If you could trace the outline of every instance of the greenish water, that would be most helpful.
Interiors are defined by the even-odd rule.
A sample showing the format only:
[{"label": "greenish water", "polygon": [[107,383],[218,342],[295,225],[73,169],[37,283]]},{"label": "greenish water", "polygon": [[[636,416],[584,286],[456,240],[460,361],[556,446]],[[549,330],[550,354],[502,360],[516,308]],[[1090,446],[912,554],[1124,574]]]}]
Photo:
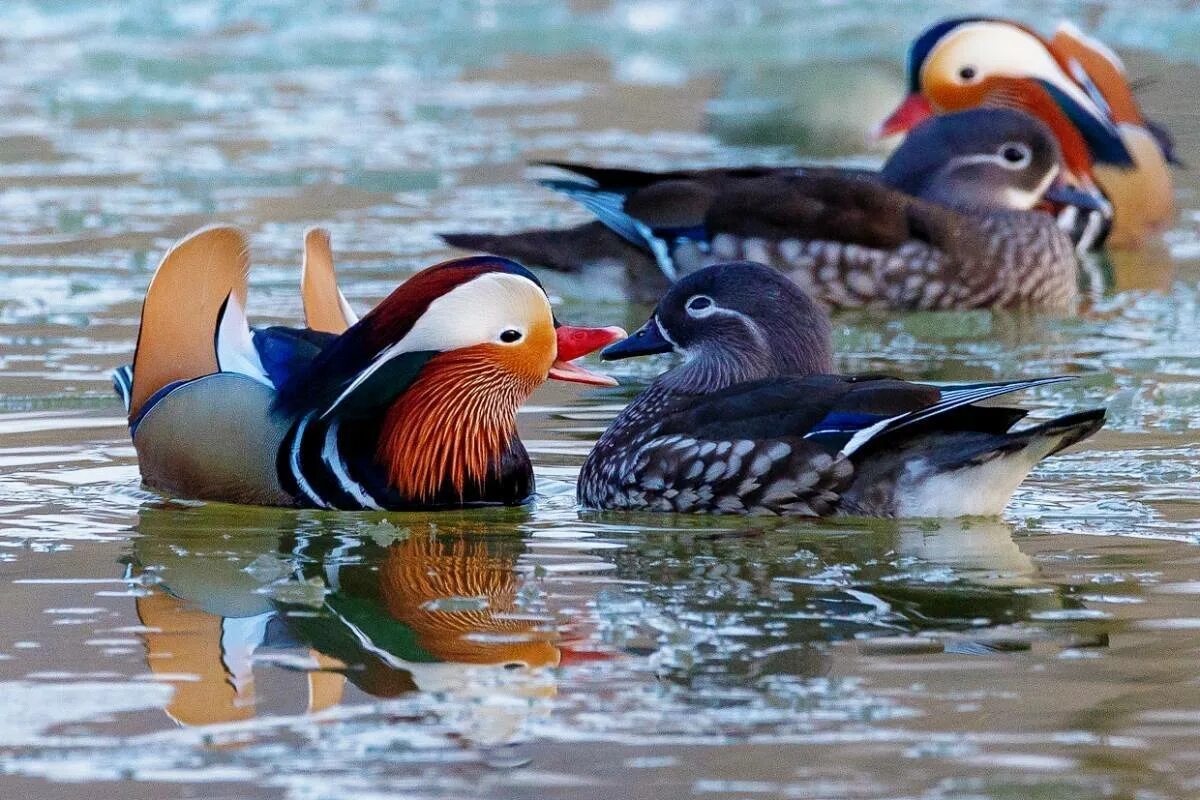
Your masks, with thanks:
[{"label": "greenish water", "polygon": [[[294,512],[175,502],[142,489],[107,370],[130,358],[141,296],[160,255],[182,233],[219,219],[248,230],[255,260],[249,312],[259,322],[296,321],[301,232],[312,223],[330,227],[345,292],[361,312],[412,270],[448,256],[435,232],[574,223],[583,213],[527,181],[529,159],[564,158],[651,167],[784,161],[801,156],[876,162],[863,137],[901,94],[903,44],[931,19],[965,10],[962,3],[608,1],[287,3],[256,0],[139,3],[15,2],[0,6],[0,634],[0,796],[44,798],[947,798],[1188,798],[1200,795],[1200,244],[1196,171],[1177,173],[1181,217],[1160,247],[1112,257],[1114,289],[1071,320],[987,313],[837,318],[841,368],[947,381],[1071,373],[1082,378],[1025,397],[1035,419],[1105,403],[1111,424],[1083,447],[1039,467],[1001,519],[952,522],[773,521],[578,513],[572,500],[577,467],[610,416],[667,362],[618,364],[619,390],[541,389],[519,420],[538,470],[540,497],[530,509],[429,516]],[[969,3],[1045,27],[1067,14],[1122,49],[1150,112],[1175,130],[1185,162],[1200,163],[1196,124],[1200,17],[1187,3]],[[647,310],[625,305],[605,276],[549,277],[564,320],[637,324]]]}]

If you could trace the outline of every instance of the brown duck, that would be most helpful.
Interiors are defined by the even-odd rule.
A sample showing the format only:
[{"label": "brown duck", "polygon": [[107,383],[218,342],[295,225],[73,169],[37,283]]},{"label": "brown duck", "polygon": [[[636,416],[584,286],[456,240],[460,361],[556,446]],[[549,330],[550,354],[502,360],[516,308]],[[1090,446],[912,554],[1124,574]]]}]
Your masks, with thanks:
[{"label": "brown duck", "polygon": [[1077,302],[1079,265],[1071,239],[1039,205],[1050,199],[1087,206],[1095,200],[1058,182],[1062,162],[1056,139],[1044,124],[1023,112],[988,108],[935,117],[914,130],[879,172],[809,167],[724,169],[655,173],[555,163],[587,180],[547,180],[545,185],[570,195],[594,213],[598,221],[567,230],[537,230],[509,235],[449,234],[442,236],[451,245],[503,255],[561,270],[576,271],[594,264],[619,263],[627,269],[629,294],[638,298],[656,297],[670,281],[711,264],[742,258],[776,267],[825,305],[842,308],[875,307],[902,309],[1032,308],[1070,312]]}]

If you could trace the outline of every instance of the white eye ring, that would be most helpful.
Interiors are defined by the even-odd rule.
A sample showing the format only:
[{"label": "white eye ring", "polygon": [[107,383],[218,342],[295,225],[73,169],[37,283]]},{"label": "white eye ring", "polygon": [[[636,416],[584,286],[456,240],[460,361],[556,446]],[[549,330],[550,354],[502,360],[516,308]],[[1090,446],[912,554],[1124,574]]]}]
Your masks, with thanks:
[{"label": "white eye ring", "polygon": [[966,85],[976,82],[982,77],[977,67],[968,64],[961,67],[955,71],[955,77],[959,83]]},{"label": "white eye ring", "polygon": [[697,319],[706,317],[714,313],[718,308],[712,298],[706,295],[695,295],[689,299],[685,305],[685,309],[689,316]]},{"label": "white eye ring", "polygon": [[1012,170],[1020,170],[1029,166],[1032,160],[1032,151],[1027,144],[1020,142],[1006,142],[997,151],[999,162],[1004,168]]}]

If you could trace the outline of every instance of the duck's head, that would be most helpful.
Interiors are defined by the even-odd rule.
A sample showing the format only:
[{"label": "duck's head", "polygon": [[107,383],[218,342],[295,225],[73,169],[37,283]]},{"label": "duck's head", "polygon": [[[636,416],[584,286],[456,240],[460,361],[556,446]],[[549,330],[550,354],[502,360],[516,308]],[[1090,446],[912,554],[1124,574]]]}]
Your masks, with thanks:
[{"label": "duck's head", "polygon": [[777,271],[753,262],[733,262],[710,266],[678,280],[661,299],[649,321],[628,338],[603,350],[602,358],[609,360],[667,352],[680,353],[686,363],[661,378],[680,391],[711,391],[740,382],[784,374],[814,374],[832,371],[831,325],[827,313],[790,280]]},{"label": "duck's head", "polygon": [[284,387],[286,399],[319,410],[323,418],[341,414],[362,415],[403,393],[430,368],[459,364],[464,393],[485,377],[490,385],[522,399],[547,379],[611,386],[615,381],[569,362],[625,336],[621,328],[585,328],[565,325],[556,320],[543,287],[531,271],[508,259],[481,256],[458,259],[434,265],[413,275],[322,352],[297,386]]},{"label": "duck's head", "polygon": [[465,481],[481,481],[515,437],[515,416],[518,406],[547,379],[611,386],[615,381],[569,362],[625,336],[620,328],[578,328],[557,322],[546,293],[534,275],[516,262],[494,257],[471,257],[441,263],[415,274],[320,353],[311,366],[280,389],[279,410],[296,414],[312,413],[327,423],[355,422],[378,432],[379,461],[387,468],[395,489],[420,500],[440,490],[447,479],[461,491]]},{"label": "duck's head", "polygon": [[1000,108],[980,108],[930,118],[917,126],[888,160],[881,172],[882,180],[890,186],[913,196],[955,208],[990,210],[1029,210],[1046,198],[1060,202],[1088,205],[1092,200],[1078,192],[1072,192],[1058,179],[1062,171],[1060,150],[1053,134],[1045,124],[1024,112]]},{"label": "duck's head", "polygon": [[1068,73],[1068,67],[1055,58],[1046,41],[1030,29],[1008,20],[974,17],[947,19],[926,29],[912,44],[907,57],[908,96],[879,127],[877,134],[883,136],[909,131],[931,115],[984,106],[1017,107],[1038,117],[1051,128],[1059,142],[1066,165],[1078,178],[1090,178],[1091,163],[1098,162],[1127,166],[1133,163],[1102,98]]}]

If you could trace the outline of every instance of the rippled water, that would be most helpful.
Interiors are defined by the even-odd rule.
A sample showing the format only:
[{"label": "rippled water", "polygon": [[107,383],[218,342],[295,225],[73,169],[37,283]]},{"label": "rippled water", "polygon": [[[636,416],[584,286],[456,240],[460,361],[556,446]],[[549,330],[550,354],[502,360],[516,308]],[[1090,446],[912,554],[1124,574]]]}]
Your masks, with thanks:
[{"label": "rippled water", "polygon": [[[554,157],[656,166],[864,157],[863,135],[900,95],[903,43],[926,23],[962,3],[607,1],[289,3],[269,0],[101,3],[44,1],[0,7],[0,704],[0,794],[6,797],[573,798],[1179,798],[1200,796],[1200,313],[1197,172],[1180,172],[1181,219],[1161,247],[1105,264],[1117,287],[1072,321],[983,313],[838,318],[842,368],[940,380],[1078,372],[1082,379],[1032,394],[1035,417],[1105,403],[1112,423],[1083,448],[1043,465],[1019,492],[1004,519],[930,523],[705,520],[576,512],[572,480],[592,438],[661,363],[620,364],[621,390],[543,389],[520,420],[539,473],[541,498],[531,509],[430,516],[293,512],[174,502],[142,490],[107,371],[130,356],[141,295],[161,252],[182,233],[216,219],[248,229],[255,259],[250,313],[263,322],[296,320],[300,234],[310,223],[330,226],[347,295],[361,311],[383,296],[407,272],[446,256],[435,231],[576,222],[582,213],[526,181],[526,160]],[[1068,13],[1123,49],[1150,111],[1176,129],[1185,162],[1200,163],[1196,118],[1200,17],[1187,3],[973,3],[1042,24]],[[627,307],[603,276],[548,279],[569,320],[636,323],[646,310]]]}]

